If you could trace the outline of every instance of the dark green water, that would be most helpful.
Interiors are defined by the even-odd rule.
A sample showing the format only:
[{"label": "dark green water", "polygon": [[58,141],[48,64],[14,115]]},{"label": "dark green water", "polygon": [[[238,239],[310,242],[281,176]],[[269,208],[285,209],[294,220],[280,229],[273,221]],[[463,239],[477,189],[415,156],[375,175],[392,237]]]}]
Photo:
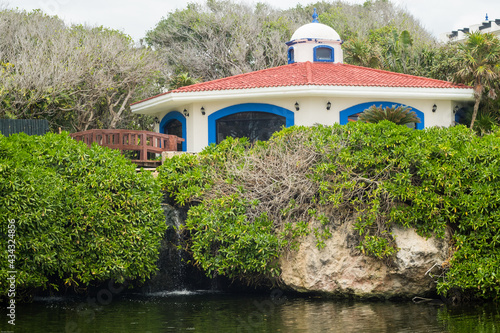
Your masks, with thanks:
[{"label": "dark green water", "polygon": [[23,332],[124,332],[301,332],[500,332],[500,310],[495,304],[479,305],[461,307],[438,304],[416,304],[409,302],[366,302],[344,301],[316,298],[301,298],[288,296],[280,291],[275,291],[267,295],[232,294],[199,292],[168,292],[145,295],[126,295],[108,299],[100,298],[100,304],[93,303],[91,299],[46,298],[38,299],[32,304],[19,305],[16,309],[16,325],[12,326],[7,323],[6,311],[4,306],[1,313],[3,319],[0,326],[2,331]]}]

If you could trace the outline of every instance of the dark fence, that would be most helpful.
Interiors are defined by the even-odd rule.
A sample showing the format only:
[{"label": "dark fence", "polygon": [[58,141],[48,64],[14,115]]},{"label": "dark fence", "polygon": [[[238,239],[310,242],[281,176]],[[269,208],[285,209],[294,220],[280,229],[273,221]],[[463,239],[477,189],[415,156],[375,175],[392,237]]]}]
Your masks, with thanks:
[{"label": "dark fence", "polygon": [[12,134],[19,133],[23,132],[29,135],[43,135],[49,131],[49,124],[47,120],[43,119],[0,119],[0,133],[5,136],[9,136]]}]

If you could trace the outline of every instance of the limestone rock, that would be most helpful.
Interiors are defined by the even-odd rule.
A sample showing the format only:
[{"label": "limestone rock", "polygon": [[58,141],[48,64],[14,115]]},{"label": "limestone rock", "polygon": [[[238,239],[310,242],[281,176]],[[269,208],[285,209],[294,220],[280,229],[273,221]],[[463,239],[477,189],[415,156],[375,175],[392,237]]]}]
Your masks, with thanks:
[{"label": "limestone rock", "polygon": [[438,267],[447,259],[448,251],[448,236],[444,239],[432,238],[426,239],[420,236],[412,229],[407,229],[397,226],[392,229],[399,251],[393,262],[388,265],[381,260],[364,255],[354,248],[359,244],[353,235],[352,225],[344,224],[332,232],[332,237],[325,241],[326,246],[320,250],[316,247],[316,239],[312,234],[304,238],[298,251],[292,251],[285,257],[281,259],[282,279],[287,286],[299,292],[309,292],[343,296],[372,297],[382,298],[422,296],[435,291],[435,279],[425,273],[433,267]]}]

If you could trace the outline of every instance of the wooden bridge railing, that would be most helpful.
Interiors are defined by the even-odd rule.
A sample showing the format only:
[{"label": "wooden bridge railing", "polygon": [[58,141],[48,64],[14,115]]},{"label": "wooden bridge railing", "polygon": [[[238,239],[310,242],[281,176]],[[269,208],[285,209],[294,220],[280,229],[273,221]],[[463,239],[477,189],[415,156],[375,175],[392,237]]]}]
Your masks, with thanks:
[{"label": "wooden bridge railing", "polygon": [[165,151],[177,151],[177,144],[186,140],[173,135],[164,134],[146,131],[119,129],[94,129],[70,134],[73,139],[85,142],[89,147],[94,141],[99,145],[122,151],[127,150],[140,151],[140,161],[147,161],[147,153],[161,153]]}]

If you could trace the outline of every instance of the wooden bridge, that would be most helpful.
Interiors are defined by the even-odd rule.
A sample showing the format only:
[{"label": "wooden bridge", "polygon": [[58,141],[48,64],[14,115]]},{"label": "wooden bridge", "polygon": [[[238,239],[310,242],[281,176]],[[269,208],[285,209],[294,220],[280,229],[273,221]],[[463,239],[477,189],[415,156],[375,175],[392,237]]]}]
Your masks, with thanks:
[{"label": "wooden bridge", "polygon": [[174,135],[164,134],[146,131],[119,129],[95,129],[69,134],[74,140],[85,142],[89,147],[94,142],[101,146],[105,146],[113,149],[117,149],[121,151],[139,151],[139,160],[131,160],[139,166],[158,166],[162,161],[152,160],[148,160],[148,152],[153,153],[160,154],[165,151],[177,151],[178,144],[185,140]]}]

